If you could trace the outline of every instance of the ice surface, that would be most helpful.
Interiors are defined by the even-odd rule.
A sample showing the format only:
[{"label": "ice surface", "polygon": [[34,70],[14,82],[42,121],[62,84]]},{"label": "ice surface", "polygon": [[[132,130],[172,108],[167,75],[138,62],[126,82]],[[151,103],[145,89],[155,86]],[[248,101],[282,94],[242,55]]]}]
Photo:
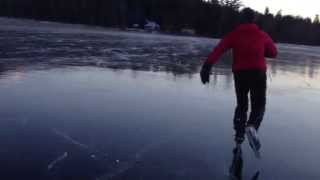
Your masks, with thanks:
[{"label": "ice surface", "polygon": [[73,139],[73,138],[66,134],[56,129],[53,130],[54,134],[55,134],[60,137],[67,141],[68,142],[79,147],[87,150],[88,149],[90,148],[88,146],[77,141]]},{"label": "ice surface", "polygon": [[[78,179],[139,179],[157,180],[168,179],[180,180],[195,179],[227,179],[226,173],[232,159],[233,140],[232,119],[235,102],[232,73],[230,67],[230,55],[225,56],[213,69],[211,85],[203,86],[200,82],[198,73],[201,64],[218,40],[214,39],[128,32],[112,29],[38,21],[0,18],[0,96],[1,102],[0,115],[1,137],[0,163],[3,167],[0,179]],[[263,146],[262,153],[263,158],[258,165],[261,170],[260,179],[299,179],[318,180],[320,176],[318,169],[319,136],[320,74],[320,48],[300,45],[278,44],[280,51],[279,59],[268,59],[268,99],[266,116],[259,134]],[[256,170],[257,165],[252,152],[247,145],[243,148],[244,170],[244,179],[249,179]],[[53,174],[47,174],[48,164],[62,159],[58,164],[50,166],[55,170]],[[68,158],[59,158],[64,156],[68,151]]]},{"label": "ice surface", "polygon": [[[97,29],[80,26],[51,23],[39,23],[32,21],[25,21],[10,19],[0,19],[2,32],[0,36],[2,41],[7,43],[1,45],[2,52],[1,57],[6,64],[19,64],[38,63],[58,65],[96,66],[116,68],[134,68],[142,70],[152,70],[156,71],[177,68],[184,72],[194,72],[191,66],[194,64],[199,64],[208,53],[215,40],[202,38],[178,37],[168,35],[121,32],[108,29],[97,28]],[[184,66],[179,65],[184,63]]]},{"label": "ice surface", "polygon": [[54,166],[58,163],[62,161],[66,158],[68,157],[68,153],[66,152],[65,152],[60,156],[59,156],[53,161],[48,165],[48,170],[52,170],[50,169],[54,168]]}]

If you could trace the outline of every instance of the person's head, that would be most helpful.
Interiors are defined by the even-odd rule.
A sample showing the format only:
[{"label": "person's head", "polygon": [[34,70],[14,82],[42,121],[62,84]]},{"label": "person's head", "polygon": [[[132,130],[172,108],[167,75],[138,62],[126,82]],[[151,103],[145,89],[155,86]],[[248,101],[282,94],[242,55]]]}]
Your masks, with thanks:
[{"label": "person's head", "polygon": [[250,8],[244,8],[240,13],[240,23],[254,23],[255,19],[255,11]]}]

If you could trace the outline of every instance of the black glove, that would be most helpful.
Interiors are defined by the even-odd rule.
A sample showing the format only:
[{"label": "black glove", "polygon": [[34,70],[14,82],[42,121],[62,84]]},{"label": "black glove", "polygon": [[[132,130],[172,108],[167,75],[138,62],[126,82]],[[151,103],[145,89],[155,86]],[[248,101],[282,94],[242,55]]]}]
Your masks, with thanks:
[{"label": "black glove", "polygon": [[211,72],[212,65],[208,64],[205,63],[202,67],[201,73],[200,74],[202,83],[205,84],[210,82],[210,70]]}]

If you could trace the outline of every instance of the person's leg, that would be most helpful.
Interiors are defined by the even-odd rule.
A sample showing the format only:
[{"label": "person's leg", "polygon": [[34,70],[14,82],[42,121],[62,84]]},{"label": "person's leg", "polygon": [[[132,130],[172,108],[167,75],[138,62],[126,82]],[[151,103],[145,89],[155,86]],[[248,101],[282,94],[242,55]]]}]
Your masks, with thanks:
[{"label": "person's leg", "polygon": [[250,87],[251,107],[251,112],[248,123],[247,122],[248,126],[253,126],[257,130],[258,130],[264,117],[266,102],[266,98],[267,80],[266,73],[264,72],[255,72],[252,76],[252,83]]},{"label": "person's leg", "polygon": [[247,122],[248,102],[248,98],[249,88],[246,73],[242,72],[241,72],[234,73],[235,88],[237,100],[237,105],[235,110],[234,119],[234,128],[236,132],[235,138],[238,143],[242,143],[244,139],[246,123]]}]

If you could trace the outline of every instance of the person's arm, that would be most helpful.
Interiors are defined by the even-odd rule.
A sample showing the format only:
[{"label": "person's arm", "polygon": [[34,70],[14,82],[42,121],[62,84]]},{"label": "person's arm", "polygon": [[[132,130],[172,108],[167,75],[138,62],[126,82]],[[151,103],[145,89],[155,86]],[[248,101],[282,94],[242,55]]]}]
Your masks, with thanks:
[{"label": "person's arm", "polygon": [[272,58],[276,58],[278,53],[277,49],[273,41],[270,37],[269,35],[265,34],[266,35],[265,50],[265,57]]},{"label": "person's arm", "polygon": [[209,55],[205,63],[205,64],[209,64],[212,65],[216,63],[219,59],[222,54],[231,48],[231,34],[228,34],[222,39],[214,49]]},{"label": "person's arm", "polygon": [[209,83],[210,79],[210,72],[213,64],[214,64],[218,61],[220,57],[223,53],[231,48],[231,34],[228,34],[223,38],[209,55],[207,59],[203,65],[202,68],[200,75],[201,75],[201,79],[203,84]]}]

